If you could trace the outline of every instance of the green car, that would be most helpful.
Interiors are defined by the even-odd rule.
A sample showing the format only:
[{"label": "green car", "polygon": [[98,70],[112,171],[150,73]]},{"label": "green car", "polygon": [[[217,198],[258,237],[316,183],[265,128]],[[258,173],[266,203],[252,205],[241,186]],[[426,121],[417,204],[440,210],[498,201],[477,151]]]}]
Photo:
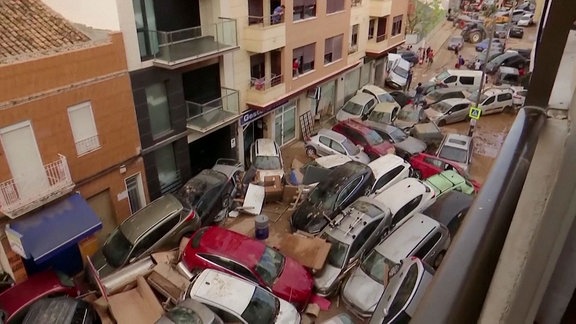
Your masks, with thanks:
[{"label": "green car", "polygon": [[431,176],[423,182],[432,188],[435,192],[437,198],[441,196],[450,191],[454,190],[462,192],[466,194],[472,195],[476,193],[474,186],[457,172],[453,170],[447,170],[438,174]]}]

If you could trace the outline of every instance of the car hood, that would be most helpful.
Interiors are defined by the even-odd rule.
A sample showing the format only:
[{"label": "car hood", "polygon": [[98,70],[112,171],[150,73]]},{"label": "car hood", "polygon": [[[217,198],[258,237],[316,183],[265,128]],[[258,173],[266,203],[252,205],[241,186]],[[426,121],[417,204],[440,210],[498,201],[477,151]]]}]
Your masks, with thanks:
[{"label": "car hood", "polygon": [[422,141],[411,136],[408,136],[404,141],[400,142],[395,145],[398,149],[402,150],[411,154],[414,154],[423,152],[426,148],[426,144]]},{"label": "car hood", "polygon": [[279,298],[280,304],[280,308],[277,316],[276,317],[275,324],[299,324],[301,319],[299,314],[295,307],[291,304]]},{"label": "car hood", "polygon": [[388,79],[392,82],[400,86],[404,86],[405,85],[407,80],[404,78],[391,71],[390,72],[388,75]]},{"label": "car hood", "polygon": [[394,145],[393,145],[387,141],[384,141],[383,143],[376,145],[371,146],[372,151],[373,151],[378,154],[378,155],[383,156],[387,154],[395,154],[395,150]]},{"label": "car hood", "polygon": [[328,224],[328,220],[323,216],[325,215],[331,219],[333,218],[333,213],[328,210],[321,209],[314,205],[308,200],[304,200],[297,208],[294,212],[291,219],[291,223],[293,228],[300,230],[310,233],[315,234],[319,232]]},{"label": "car hood", "polygon": [[373,312],[375,309],[378,302],[384,291],[385,286],[375,281],[363,271],[357,267],[351,275],[342,290],[342,296],[351,304],[362,312]]},{"label": "car hood", "polygon": [[427,108],[429,109],[425,109],[424,111],[427,117],[432,121],[434,121],[443,116],[444,114],[435,110],[431,108]]},{"label": "car hood", "polygon": [[337,112],[336,119],[339,121],[343,121],[349,119],[359,118],[361,116],[360,114],[356,115],[349,113],[341,109]]},{"label": "car hood", "polygon": [[358,154],[353,156],[349,156],[350,158],[354,160],[362,163],[367,164],[371,161],[370,160],[369,156],[363,151]]},{"label": "car hood", "polygon": [[399,128],[403,130],[412,128],[413,126],[417,124],[417,123],[412,121],[402,120],[397,119],[394,121],[394,125]]},{"label": "car hood", "polygon": [[284,176],[284,170],[258,170],[258,177],[257,181],[260,182],[264,182],[265,177],[270,176],[280,176],[281,180]]},{"label": "car hood", "polygon": [[102,249],[99,249],[94,255],[90,256],[90,259],[95,268],[98,275],[101,279],[106,277],[113,273],[113,272],[117,270],[118,269],[112,266],[113,265],[108,264],[106,259],[104,255],[103,254]]},{"label": "car hood", "polygon": [[284,267],[280,275],[273,286],[273,290],[274,294],[285,300],[299,304],[305,304],[310,300],[314,284],[312,275],[300,264],[294,260],[286,256]]},{"label": "car hood", "polygon": [[317,290],[322,291],[326,291],[330,289],[336,282],[336,280],[341,273],[343,269],[335,267],[329,264],[325,264],[321,272],[317,274],[314,278],[314,285]]}]

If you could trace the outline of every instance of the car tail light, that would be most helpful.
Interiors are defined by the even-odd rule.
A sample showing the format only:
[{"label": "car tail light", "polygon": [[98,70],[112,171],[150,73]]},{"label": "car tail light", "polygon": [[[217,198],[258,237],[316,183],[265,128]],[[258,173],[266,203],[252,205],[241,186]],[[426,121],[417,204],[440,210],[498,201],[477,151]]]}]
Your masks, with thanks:
[{"label": "car tail light", "polygon": [[195,216],[195,211],[193,210],[191,210],[189,214],[185,217],[184,222],[187,222],[192,220]]}]

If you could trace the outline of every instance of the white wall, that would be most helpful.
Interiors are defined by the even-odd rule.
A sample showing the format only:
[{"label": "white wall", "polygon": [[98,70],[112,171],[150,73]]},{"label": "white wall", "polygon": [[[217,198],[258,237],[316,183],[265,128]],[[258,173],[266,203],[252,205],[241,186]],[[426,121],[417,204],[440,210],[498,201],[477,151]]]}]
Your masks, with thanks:
[{"label": "white wall", "polygon": [[[116,0],[41,0],[46,4],[65,18],[73,22],[86,25],[95,28],[116,31],[120,31],[120,26],[118,16]],[[131,6],[131,1],[125,0],[120,0],[129,3]]]}]

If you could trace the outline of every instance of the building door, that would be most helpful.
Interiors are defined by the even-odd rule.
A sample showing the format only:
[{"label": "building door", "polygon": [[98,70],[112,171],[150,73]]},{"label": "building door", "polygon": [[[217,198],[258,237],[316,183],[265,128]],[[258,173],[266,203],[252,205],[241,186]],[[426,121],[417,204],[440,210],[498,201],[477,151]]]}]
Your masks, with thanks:
[{"label": "building door", "polygon": [[288,104],[290,105],[279,108],[276,112],[275,123],[275,139],[276,143],[280,146],[284,145],[296,137],[295,131],[296,111],[296,106],[293,104]]},{"label": "building door", "polygon": [[113,231],[118,224],[116,220],[116,216],[115,212],[110,195],[109,188],[87,199],[87,201],[90,206],[99,217],[102,222],[102,230],[95,234],[101,244],[105,242],[107,235]]},{"label": "building door", "polygon": [[0,129],[0,138],[2,145],[14,182],[9,188],[2,188],[2,194],[8,203],[28,198],[33,198],[36,193],[43,192],[50,186],[48,180],[37,145],[32,127],[30,121],[26,121]]}]

